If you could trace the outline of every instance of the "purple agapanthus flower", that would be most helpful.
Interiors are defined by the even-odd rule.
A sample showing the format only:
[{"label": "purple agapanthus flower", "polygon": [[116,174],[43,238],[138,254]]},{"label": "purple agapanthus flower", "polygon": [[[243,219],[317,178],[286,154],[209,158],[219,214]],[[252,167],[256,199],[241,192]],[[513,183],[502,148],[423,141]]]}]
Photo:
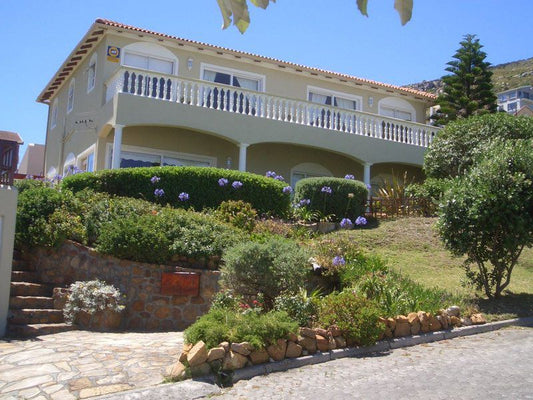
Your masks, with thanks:
[{"label": "purple agapanthus flower", "polygon": [[300,200],[298,204],[303,207],[304,206],[310,205],[310,199],[303,199],[301,200]]},{"label": "purple agapanthus flower", "polygon": [[165,194],[163,189],[155,189],[154,194],[157,197],[161,197]]},{"label": "purple agapanthus flower", "polygon": [[292,193],[293,190],[291,186],[287,186],[283,188],[283,193],[288,194]]},{"label": "purple agapanthus flower", "polygon": [[276,172],[272,171],[267,171],[265,176],[269,178],[275,178],[277,176]]},{"label": "purple agapanthus flower", "polygon": [[366,188],[369,190],[371,190],[371,188],[372,188],[370,184],[366,184]]},{"label": "purple agapanthus flower", "polygon": [[240,189],[243,185],[243,183],[239,181],[235,181],[232,183],[232,187],[235,189]]},{"label": "purple agapanthus flower", "polygon": [[180,193],[178,197],[180,201],[185,201],[189,200],[189,194],[185,192],[181,192],[183,193]]},{"label": "purple agapanthus flower", "polygon": [[367,223],[367,221],[365,217],[360,216],[356,218],[355,224],[359,226],[364,225],[368,224]]},{"label": "purple agapanthus flower", "polygon": [[345,265],[346,262],[343,256],[335,256],[332,261],[332,265],[335,266],[340,266]]},{"label": "purple agapanthus flower", "polygon": [[353,227],[353,225],[352,221],[348,218],[343,218],[340,223],[340,227],[344,229],[349,229]]},{"label": "purple agapanthus flower", "polygon": [[153,176],[150,180],[152,184],[155,184],[159,182],[160,180],[161,179],[157,176]]},{"label": "purple agapanthus flower", "polygon": [[355,179],[354,175],[350,174],[346,174],[344,178],[349,180],[353,180]]},{"label": "purple agapanthus flower", "polygon": [[285,181],[284,177],[280,175],[277,175],[273,178],[276,180],[281,181]]},{"label": "purple agapanthus flower", "polygon": [[218,181],[218,185],[221,187],[222,187],[226,186],[229,182],[228,179],[224,178],[220,178]]},{"label": "purple agapanthus flower", "polygon": [[327,186],[323,186],[325,187],[322,187],[321,192],[323,193],[332,194],[332,190],[331,187]]}]

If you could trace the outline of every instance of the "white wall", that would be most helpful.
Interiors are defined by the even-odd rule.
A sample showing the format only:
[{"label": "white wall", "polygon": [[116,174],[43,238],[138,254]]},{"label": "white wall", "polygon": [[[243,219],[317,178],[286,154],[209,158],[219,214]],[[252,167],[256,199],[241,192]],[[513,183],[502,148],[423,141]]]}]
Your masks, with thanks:
[{"label": "white wall", "polygon": [[9,306],[11,275],[13,252],[15,228],[15,222],[17,203],[17,190],[13,187],[0,185],[0,337],[5,335],[7,316]]}]

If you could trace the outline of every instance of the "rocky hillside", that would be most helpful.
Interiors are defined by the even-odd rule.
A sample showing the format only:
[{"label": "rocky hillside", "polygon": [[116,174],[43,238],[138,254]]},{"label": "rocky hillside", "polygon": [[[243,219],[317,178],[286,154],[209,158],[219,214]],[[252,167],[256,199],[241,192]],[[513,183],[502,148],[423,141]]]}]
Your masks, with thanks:
[{"label": "rocky hillside", "polygon": [[[493,81],[495,92],[500,92],[511,88],[529,85],[533,85],[533,57],[531,58],[497,65],[490,68],[493,73],[492,81]],[[424,81],[408,85],[406,87],[412,88],[438,94],[442,89],[442,81],[439,79],[428,81]]]}]

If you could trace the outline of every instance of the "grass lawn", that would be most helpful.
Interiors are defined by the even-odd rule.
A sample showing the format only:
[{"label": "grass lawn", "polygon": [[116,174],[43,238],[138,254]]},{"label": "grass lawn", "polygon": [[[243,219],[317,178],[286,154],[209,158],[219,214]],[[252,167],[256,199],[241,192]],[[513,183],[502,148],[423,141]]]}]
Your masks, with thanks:
[{"label": "grass lawn", "polygon": [[347,235],[359,244],[366,251],[381,255],[391,267],[421,284],[428,287],[437,287],[458,296],[463,299],[463,305],[468,304],[478,307],[480,311],[484,312],[490,320],[498,320],[512,318],[518,316],[533,316],[533,249],[529,248],[524,250],[512,274],[511,283],[502,299],[489,301],[481,292],[477,292],[472,288],[463,285],[465,274],[462,266],[463,258],[453,258],[440,241],[434,228],[437,218],[403,218],[403,219],[379,221],[375,226],[363,230],[343,231],[334,233],[333,235]]}]

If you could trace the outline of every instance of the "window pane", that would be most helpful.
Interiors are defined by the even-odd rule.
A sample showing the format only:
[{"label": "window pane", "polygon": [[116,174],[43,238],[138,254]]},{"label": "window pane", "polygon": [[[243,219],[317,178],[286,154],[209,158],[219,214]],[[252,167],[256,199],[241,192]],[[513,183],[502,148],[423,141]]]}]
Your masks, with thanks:
[{"label": "window pane", "polygon": [[93,172],[94,170],[94,153],[90,153],[92,154],[89,154],[86,160],[86,166],[85,170],[88,172]]},{"label": "window pane", "polygon": [[139,167],[160,166],[161,162],[161,157],[157,155],[153,155],[149,154],[132,152],[121,152],[121,159],[120,168]]},{"label": "window pane", "polygon": [[396,114],[396,118],[408,121],[411,121],[412,119],[411,113],[406,112],[398,110],[397,110]]},{"label": "window pane", "polygon": [[251,79],[240,77],[234,77],[233,84],[233,86],[240,87],[250,90],[257,91],[259,90],[259,81]]},{"label": "window pane", "polygon": [[149,58],[148,63],[148,69],[151,71],[159,72],[167,74],[172,74],[173,72],[173,62],[171,61],[158,59],[156,58]]},{"label": "window pane", "polygon": [[[320,104],[327,104],[328,96],[316,93],[310,92],[309,95],[309,101]],[[329,104],[331,104],[331,97],[328,98],[330,99]]]},{"label": "window pane", "polygon": [[203,161],[193,160],[192,160],[181,158],[164,157],[163,160],[163,165],[166,166],[192,166],[209,167],[211,163]]},{"label": "window pane", "polygon": [[97,65],[93,64],[89,67],[88,74],[88,90],[91,90],[95,85],[95,78],[96,66]]},{"label": "window pane", "polygon": [[144,69],[148,69],[149,64],[148,63],[148,57],[140,55],[130,53],[126,52],[124,58],[124,64],[128,66]]},{"label": "window pane", "polygon": [[388,117],[395,118],[395,114],[394,109],[386,107],[381,107],[381,115],[383,115]]},{"label": "window pane", "polygon": [[206,70],[204,70],[203,79],[211,82],[215,82],[215,78],[216,74],[214,71]]},{"label": "window pane", "polygon": [[341,108],[351,110],[356,110],[356,101],[342,98],[338,97],[335,97],[336,103],[335,105]]}]

